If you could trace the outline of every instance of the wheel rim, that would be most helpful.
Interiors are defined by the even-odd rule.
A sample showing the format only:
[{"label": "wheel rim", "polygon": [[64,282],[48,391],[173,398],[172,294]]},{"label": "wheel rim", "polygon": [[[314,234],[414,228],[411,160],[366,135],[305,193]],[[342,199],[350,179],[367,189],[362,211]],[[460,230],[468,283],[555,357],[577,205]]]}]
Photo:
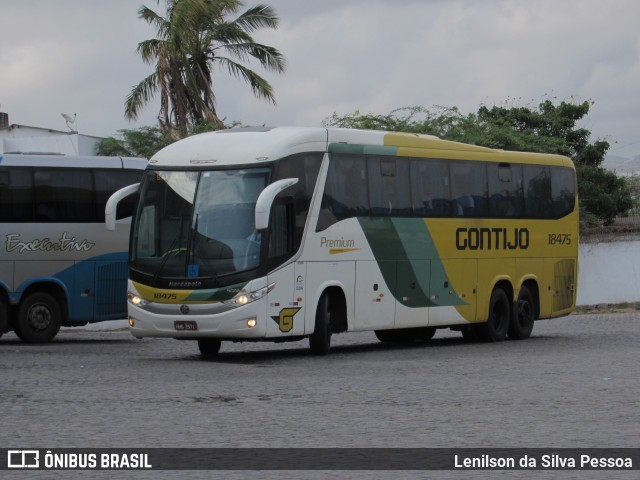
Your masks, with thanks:
[{"label": "wheel rim", "polygon": [[42,304],[36,304],[29,308],[27,316],[28,320],[28,324],[36,331],[42,331],[47,329],[51,325],[52,321],[52,314],[50,310],[46,305]]}]

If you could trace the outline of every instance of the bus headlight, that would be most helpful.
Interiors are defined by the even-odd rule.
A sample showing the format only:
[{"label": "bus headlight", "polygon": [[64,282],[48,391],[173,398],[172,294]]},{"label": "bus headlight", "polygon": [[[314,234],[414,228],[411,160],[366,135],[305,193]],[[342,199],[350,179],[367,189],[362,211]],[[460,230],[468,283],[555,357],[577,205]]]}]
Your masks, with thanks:
[{"label": "bus headlight", "polygon": [[145,300],[141,297],[129,291],[127,293],[127,297],[129,302],[136,306],[143,307],[149,303],[147,300]]},{"label": "bus headlight", "polygon": [[254,291],[248,292],[242,291],[237,294],[230,300],[224,301],[223,303],[228,306],[237,307],[242,306],[255,301],[263,297],[269,293],[275,287],[276,283],[275,282],[265,287]]}]

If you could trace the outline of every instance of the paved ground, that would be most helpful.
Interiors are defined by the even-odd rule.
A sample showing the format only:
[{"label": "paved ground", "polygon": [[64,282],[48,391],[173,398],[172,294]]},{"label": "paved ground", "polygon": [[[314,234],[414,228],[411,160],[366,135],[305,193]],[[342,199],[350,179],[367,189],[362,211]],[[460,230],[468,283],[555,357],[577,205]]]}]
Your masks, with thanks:
[{"label": "paved ground", "polygon": [[[574,447],[640,447],[640,312],[578,315],[536,323],[531,339],[489,344],[464,344],[459,334],[444,329],[424,346],[399,347],[380,344],[371,333],[335,335],[333,352],[327,357],[310,356],[306,341],[288,344],[224,343],[218,360],[202,360],[194,343],[163,339],[136,340],[125,331],[84,331],[67,328],[49,345],[25,345],[11,333],[0,338],[0,413],[0,441],[5,448],[120,447]],[[286,478],[637,478],[637,472],[555,472],[406,472],[391,476],[389,472],[294,472]],[[131,478],[185,478],[184,472],[131,473]],[[194,472],[188,478],[229,478],[229,473]],[[108,472],[88,472],[76,478],[111,478]],[[276,472],[258,472],[250,478],[284,478]],[[232,478],[248,478],[246,471]]]}]

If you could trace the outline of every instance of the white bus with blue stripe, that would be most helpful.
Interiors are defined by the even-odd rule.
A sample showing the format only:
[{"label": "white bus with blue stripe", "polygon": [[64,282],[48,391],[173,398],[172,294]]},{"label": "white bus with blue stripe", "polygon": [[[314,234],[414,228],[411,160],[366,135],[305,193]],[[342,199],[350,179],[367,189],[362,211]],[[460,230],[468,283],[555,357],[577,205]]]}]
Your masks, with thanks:
[{"label": "white bus with blue stripe", "polygon": [[35,343],[52,341],[62,326],[80,326],[89,323],[126,318],[126,289],[129,228],[135,199],[119,204],[115,231],[104,231],[104,210],[107,199],[116,191],[127,185],[138,182],[147,163],[146,159],[118,157],[74,157],[54,155],[1,154],[0,159],[0,287],[0,335],[13,330],[24,342]]}]

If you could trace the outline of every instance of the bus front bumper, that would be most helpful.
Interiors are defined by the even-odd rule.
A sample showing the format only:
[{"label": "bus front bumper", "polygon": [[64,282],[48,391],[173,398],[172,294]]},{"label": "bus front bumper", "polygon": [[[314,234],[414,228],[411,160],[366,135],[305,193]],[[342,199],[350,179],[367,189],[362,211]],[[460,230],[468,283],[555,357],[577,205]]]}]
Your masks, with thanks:
[{"label": "bus front bumper", "polygon": [[266,337],[267,321],[263,302],[255,302],[220,314],[214,314],[200,315],[180,312],[174,315],[155,314],[130,304],[128,308],[130,332],[135,338],[152,337],[167,337],[179,339],[215,338],[226,339],[256,339]]}]

